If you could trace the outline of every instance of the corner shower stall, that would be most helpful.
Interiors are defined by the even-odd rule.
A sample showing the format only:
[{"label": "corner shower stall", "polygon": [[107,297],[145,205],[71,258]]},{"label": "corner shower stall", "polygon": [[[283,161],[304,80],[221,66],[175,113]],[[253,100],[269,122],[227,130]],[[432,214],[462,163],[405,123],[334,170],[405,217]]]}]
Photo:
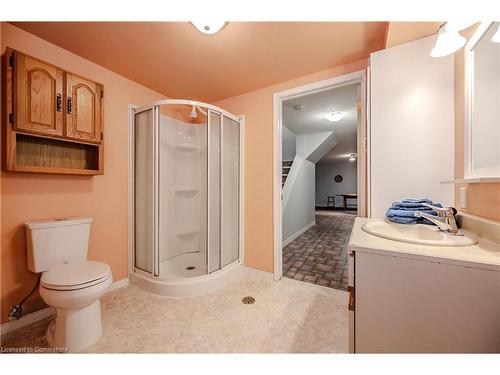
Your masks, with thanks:
[{"label": "corner shower stall", "polygon": [[232,280],[240,269],[241,235],[241,128],[243,119],[212,105],[186,100],[174,100],[166,99],[133,110],[132,143],[132,185],[133,247],[131,257],[133,265],[130,271],[130,279],[132,283],[158,294],[177,296],[191,296],[204,294],[222,287]]}]

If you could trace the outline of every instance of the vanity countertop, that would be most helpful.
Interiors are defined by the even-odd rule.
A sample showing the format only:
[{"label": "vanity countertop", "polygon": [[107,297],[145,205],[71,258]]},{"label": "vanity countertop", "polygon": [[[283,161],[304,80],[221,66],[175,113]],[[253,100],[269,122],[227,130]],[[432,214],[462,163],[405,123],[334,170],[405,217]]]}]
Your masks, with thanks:
[{"label": "vanity countertop", "polygon": [[384,221],[384,219],[356,218],[351,234],[349,242],[349,250],[358,252],[373,253],[384,255],[404,257],[438,262],[491,270],[500,271],[500,245],[476,236],[479,241],[476,245],[460,247],[445,247],[422,245],[395,241],[375,236],[368,233],[362,230],[362,226],[371,221]]}]

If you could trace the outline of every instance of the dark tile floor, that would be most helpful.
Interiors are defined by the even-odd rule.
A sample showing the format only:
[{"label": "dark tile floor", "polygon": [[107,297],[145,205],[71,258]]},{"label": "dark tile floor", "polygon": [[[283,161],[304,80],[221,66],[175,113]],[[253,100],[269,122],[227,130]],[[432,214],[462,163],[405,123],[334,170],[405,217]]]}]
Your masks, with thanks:
[{"label": "dark tile floor", "polygon": [[288,245],[283,250],[283,276],[311,283],[343,290],[347,290],[347,247],[351,230],[355,219],[355,212],[336,212],[322,212],[316,215],[316,224]]}]

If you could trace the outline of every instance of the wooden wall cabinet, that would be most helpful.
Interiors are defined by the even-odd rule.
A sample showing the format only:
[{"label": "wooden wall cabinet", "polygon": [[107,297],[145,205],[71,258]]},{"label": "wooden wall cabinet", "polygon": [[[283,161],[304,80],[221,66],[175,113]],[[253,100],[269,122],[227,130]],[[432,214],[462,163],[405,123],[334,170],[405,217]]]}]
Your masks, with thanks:
[{"label": "wooden wall cabinet", "polygon": [[69,73],[66,76],[66,114],[66,137],[84,141],[100,143],[101,139],[101,100],[103,91],[101,85]]},{"label": "wooden wall cabinet", "polygon": [[104,161],[103,122],[103,85],[93,81],[65,71],[48,63],[8,48],[2,59],[3,109],[4,116],[2,130],[3,154],[2,166],[5,171],[37,172],[94,175],[103,174]]}]

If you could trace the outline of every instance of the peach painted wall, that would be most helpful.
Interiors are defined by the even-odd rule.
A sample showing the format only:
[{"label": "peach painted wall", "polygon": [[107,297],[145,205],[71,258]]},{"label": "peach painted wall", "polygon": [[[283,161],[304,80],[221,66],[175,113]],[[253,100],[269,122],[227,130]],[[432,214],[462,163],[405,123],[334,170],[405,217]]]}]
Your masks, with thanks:
[{"label": "peach painted wall", "polygon": [[3,48],[11,47],[104,84],[105,89],[104,102],[105,147],[105,175],[96,177],[13,173],[2,172],[1,177],[1,321],[6,322],[9,307],[17,302],[31,290],[35,282],[35,275],[27,270],[25,235],[22,225],[24,221],[67,216],[90,216],[95,220],[92,224],[88,258],[105,262],[111,266],[115,281],[127,277],[127,245],[128,125],[128,103],[140,105],[159,99],[164,96],[17,28],[5,22],[2,26]]},{"label": "peach painted wall", "polygon": [[[455,187],[455,206],[460,210],[472,214],[500,221],[500,183],[487,183],[483,184],[457,184]],[[464,49],[460,49],[454,56],[455,71],[455,117],[455,178],[459,179],[464,177],[464,120],[465,116],[464,111],[465,94],[464,81]],[[460,208],[459,187],[468,187],[468,205],[467,209]],[[469,38],[477,27],[472,27],[461,33]]]},{"label": "peach painted wall", "polygon": [[353,63],[326,70],[240,95],[213,103],[235,114],[244,114],[246,118],[245,169],[245,211],[245,265],[254,268],[273,273],[273,140],[273,94],[277,92],[360,70],[366,69],[369,60],[363,60]]},{"label": "peach painted wall", "polygon": [[[2,232],[2,217],[1,213],[2,205],[2,175],[0,172],[0,236]],[[3,22],[0,22],[0,56],[4,50],[3,35]],[[2,126],[1,119],[3,119],[2,105],[2,101],[1,78],[1,73],[0,76],[0,126]],[[0,267],[0,290],[3,283],[3,276],[2,267]],[[0,263],[2,259],[1,255],[3,247],[1,245],[1,237],[0,240]],[[0,311],[3,304],[0,299]],[[0,146],[1,144],[1,132],[0,130]],[[0,322],[3,322],[3,319],[0,319]],[[1,151],[0,154],[1,156]]]},{"label": "peach painted wall", "polygon": [[385,48],[388,48],[418,39],[437,33],[439,28],[443,22],[388,22]]}]

